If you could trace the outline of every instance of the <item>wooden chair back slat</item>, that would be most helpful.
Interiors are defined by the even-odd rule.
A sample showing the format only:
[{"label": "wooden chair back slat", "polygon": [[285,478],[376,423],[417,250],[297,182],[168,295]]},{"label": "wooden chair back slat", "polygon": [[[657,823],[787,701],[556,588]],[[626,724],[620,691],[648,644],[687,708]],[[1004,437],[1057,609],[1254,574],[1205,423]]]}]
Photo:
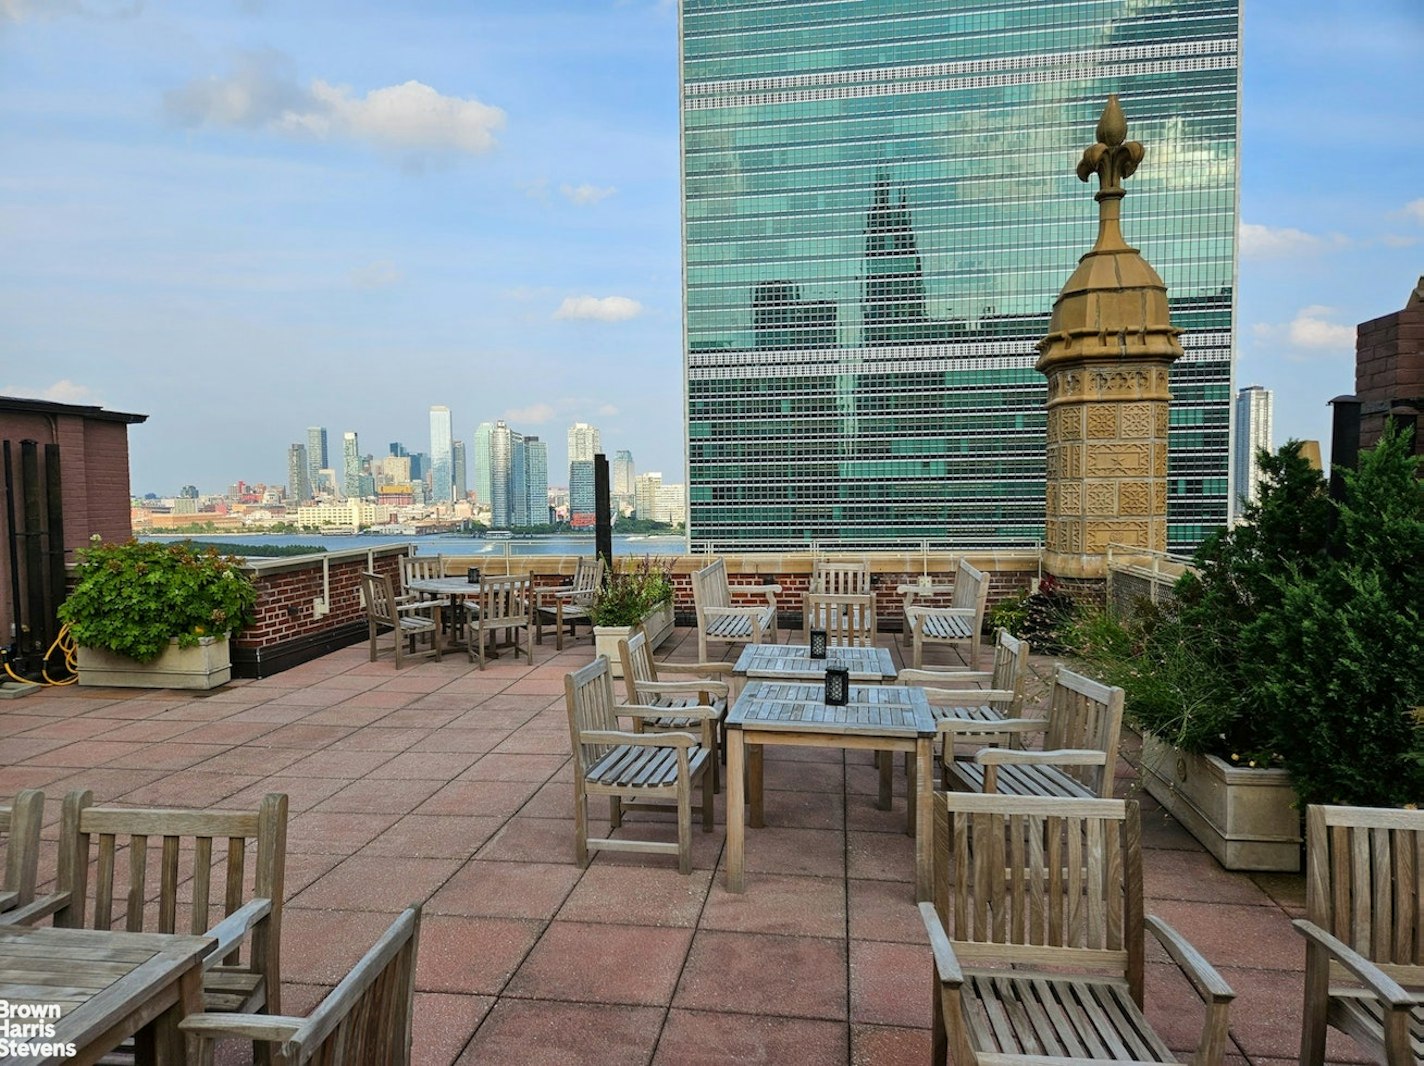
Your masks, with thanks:
[{"label": "wooden chair back slat", "polygon": [[640,702],[636,687],[641,683],[656,683],[658,679],[656,667],[647,643],[646,633],[640,629],[636,629],[625,642],[620,642],[620,655],[622,662],[626,699],[629,704],[636,704]]},{"label": "wooden chair back slat", "polygon": [[1005,712],[1008,717],[1021,717],[1030,648],[1028,642],[1015,637],[1001,627],[996,634],[993,663],[989,688],[1000,691],[1010,691],[1014,693],[1014,699]]},{"label": "wooden chair back slat", "polygon": [[95,915],[95,928],[108,929],[112,926],[112,914],[116,844],[115,834],[100,834],[98,848],[98,866],[96,878]]},{"label": "wooden chair back slat", "polygon": [[482,578],[479,598],[481,627],[486,629],[503,627],[506,623],[510,626],[528,625],[530,620],[529,602],[531,586],[530,579],[526,576],[511,575],[491,578]]},{"label": "wooden chair back slat", "polygon": [[12,906],[22,906],[34,900],[37,878],[38,856],[43,818],[44,792],[32,789],[18,791],[10,805],[0,807],[0,833],[6,837],[2,890],[12,894]]},{"label": "wooden chair back slat", "polygon": [[962,558],[958,562],[957,572],[952,594],[952,607],[962,609],[978,609],[982,600],[987,597],[987,584],[984,573]]},{"label": "wooden chair back slat", "polygon": [[871,593],[871,577],[868,563],[861,561],[836,561],[822,560],[814,562],[808,590],[811,595],[865,595]]},{"label": "wooden chair back slat", "polygon": [[179,840],[177,836],[168,835],[163,838],[160,875],[160,892],[158,922],[158,932],[171,934],[176,932],[176,901],[179,876],[178,866],[179,860]]},{"label": "wooden chair back slat", "polygon": [[574,761],[574,773],[581,777],[588,768],[610,749],[610,745],[599,743],[585,743],[582,736],[587,732],[617,730],[618,724],[608,659],[600,655],[590,664],[566,676],[565,682],[571,741]]},{"label": "wooden chair back slat", "polygon": [[1109,798],[1111,792],[1120,737],[1124,696],[1123,689],[1108,687],[1060,666],[1056,669],[1049,699],[1049,723],[1044,744],[1045,749],[1085,749],[1103,751],[1108,755],[1104,766],[1065,766],[1060,768],[1103,798]]},{"label": "wooden chair back slat", "polygon": [[699,615],[707,608],[731,607],[731,594],[724,561],[719,559],[693,574],[693,582],[694,599]]},{"label": "wooden chair back slat", "polygon": [[402,556],[400,563],[402,586],[407,588],[411,581],[439,579],[445,577],[445,563],[443,553],[432,556]]},{"label": "wooden chair back slat", "polygon": [[148,839],[146,835],[136,834],[129,838],[129,886],[126,904],[126,930],[130,932],[142,932],[144,924],[144,905],[146,898],[146,864]]},{"label": "wooden chair back slat", "polygon": [[395,597],[391,577],[386,574],[363,573],[361,579],[368,617],[375,623],[399,628],[395,603]]},{"label": "wooden chair back slat", "polygon": [[195,842],[191,928],[191,933],[200,934],[209,928],[212,838],[207,836],[198,836]]},{"label": "wooden chair back slat", "polygon": [[570,587],[574,593],[585,593],[591,596],[600,586],[604,571],[604,561],[601,557],[579,557]]},{"label": "wooden chair back slat", "polygon": [[935,903],[956,950],[975,960],[1053,965],[1056,951],[1073,962],[1127,975],[1140,1003],[1143,941],[1140,841],[1136,804],[1112,799],[1075,800],[955,793],[935,793]]},{"label": "wooden chair back slat", "polygon": [[876,621],[874,597],[870,594],[828,593],[808,593],[804,598],[806,617],[806,628],[820,628],[825,630],[829,647],[873,647],[876,643]]}]

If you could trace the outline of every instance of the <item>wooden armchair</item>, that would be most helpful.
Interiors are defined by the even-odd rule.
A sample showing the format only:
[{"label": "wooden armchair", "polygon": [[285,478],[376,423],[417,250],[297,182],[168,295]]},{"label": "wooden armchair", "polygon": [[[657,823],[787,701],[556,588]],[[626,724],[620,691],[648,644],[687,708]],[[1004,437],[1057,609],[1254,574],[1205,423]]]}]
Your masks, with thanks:
[{"label": "wooden armchair", "polygon": [[915,600],[926,591],[915,584],[900,586],[904,599],[905,628],[911,637],[913,665],[916,669],[923,667],[923,647],[930,643],[967,644],[970,648],[965,660],[971,670],[978,670],[983,621],[987,600],[988,584],[984,574],[961,557],[952,591],[952,602],[950,607],[920,606]]},{"label": "wooden armchair", "polygon": [[[634,720],[634,731],[686,731],[702,734],[702,743],[712,753],[711,770],[714,792],[719,789],[719,767],[721,746],[721,728],[729,702],[729,681],[713,679],[731,677],[733,665],[728,663],[658,663],[654,661],[644,632],[639,630],[626,640],[618,641],[627,704],[661,709],[667,712],[663,718]],[[687,675],[681,680],[665,680],[663,674]],[[692,717],[682,712],[689,708],[697,708]]]},{"label": "wooden armchair", "polygon": [[[907,669],[899,672],[898,683],[918,685],[924,688],[936,721],[949,719],[994,722],[1021,717],[1030,651],[1028,643],[1013,636],[1001,627],[996,635],[992,668],[987,671]],[[943,758],[947,761],[953,758],[952,743],[944,746]]]},{"label": "wooden armchair", "polygon": [[1392,1066],[1412,1066],[1424,1060],[1424,912],[1419,889],[1424,883],[1424,811],[1311,805],[1307,809],[1307,917],[1293,923],[1307,940],[1303,1030],[1300,1058],[1301,1066],[1319,1066],[1324,1061],[1327,1027],[1332,1026],[1351,1036],[1374,1061]]},{"label": "wooden armchair", "polygon": [[[366,607],[371,662],[377,661],[379,632],[385,627],[394,633],[394,659],[397,670],[402,666],[402,655],[441,658],[440,601],[400,601],[395,594],[391,576],[366,572],[361,575],[362,589]],[[428,639],[431,647],[423,652],[416,652],[417,639]],[[409,641],[409,650],[403,652],[403,646]]]},{"label": "wooden armchair", "polygon": [[[691,814],[693,781],[702,778],[701,811],[704,831],[711,831],[713,815],[712,777],[707,773],[712,752],[706,741],[714,709],[691,706],[680,709],[685,717],[699,719],[702,733],[625,731],[619,728],[619,715],[648,722],[666,718],[666,708],[615,704],[608,658],[600,655],[593,663],[565,676],[565,692],[572,747],[575,812],[575,859],[580,866],[587,866],[589,848],[677,854],[680,873],[691,873]],[[677,811],[677,843],[589,837],[587,799],[593,795],[607,795],[610,801],[610,832],[620,828],[624,803],[667,808],[670,802]]]},{"label": "wooden armchair", "polygon": [[[204,962],[204,998],[207,1011],[280,1014],[280,948],[287,824],[287,795],[269,793],[256,812],[93,807],[91,792],[72,792],[65,798],[61,825],[58,884],[69,898],[55,913],[56,927],[112,929],[117,908],[126,931],[187,932],[215,937],[219,944]],[[190,874],[187,922],[180,922],[179,884]],[[249,840],[252,854],[251,896],[247,898]],[[226,917],[210,924],[213,905]],[[127,862],[116,863],[122,845],[127,847]],[[151,898],[154,880],[158,888],[156,904]]]},{"label": "wooden armchair", "polygon": [[804,640],[808,643],[811,629],[820,629],[826,631],[828,647],[873,647],[877,643],[878,631],[874,596],[870,594],[828,593],[807,593],[803,598],[803,614]]},{"label": "wooden armchair", "polygon": [[934,958],[933,1062],[943,1064],[950,1052],[955,1066],[1028,1066],[1102,1061],[1140,1064],[1179,1062],[1144,1016],[1144,929],[1152,933],[1206,1003],[1193,1066],[1216,1066],[1223,1060],[1232,990],[1203,957],[1165,922],[1144,914],[1138,805],[1134,802],[935,793],[934,802],[934,903],[919,903]]},{"label": "wooden armchair", "polygon": [[817,560],[813,564],[807,592],[803,597],[802,614],[804,631],[814,627],[808,620],[813,612],[808,598],[813,595],[846,595],[859,596],[868,595],[872,592],[869,564],[863,561],[841,561]]},{"label": "wooden armchair", "polygon": [[536,595],[536,606],[534,612],[535,642],[542,644],[542,629],[544,622],[552,619],[555,627],[556,650],[563,651],[563,627],[567,623],[570,636],[574,636],[576,624],[580,622],[591,625],[590,610],[603,579],[605,564],[602,556],[594,557],[580,557],[571,583],[564,587],[538,589]]},{"label": "wooden armchair", "polygon": [[[949,718],[941,719],[938,727],[946,747],[945,778],[950,787],[962,791],[1076,798],[1108,797],[1112,795],[1125,694],[1121,688],[1109,687],[1059,666],[1056,670],[1048,698],[1048,718],[983,721]],[[1045,734],[1044,750],[1018,750],[1000,747],[984,748],[971,757],[948,757],[955,743],[987,735],[1017,737],[1035,733]]]},{"label": "wooden armchair", "polygon": [[709,639],[733,643],[775,643],[777,638],[777,617],[776,596],[781,590],[779,585],[771,584],[747,588],[741,591],[762,594],[766,603],[750,606],[734,606],[724,561],[719,559],[693,574],[692,581],[698,633],[699,661],[707,661],[707,643]]},{"label": "wooden armchair", "polygon": [[4,879],[0,887],[0,924],[27,924],[50,914],[68,901],[67,893],[57,892],[36,898],[41,830],[45,797],[42,791],[31,789],[19,790],[9,805],[0,805],[0,833],[5,836]]},{"label": "wooden armchair", "polygon": [[325,1064],[359,1063],[363,1066],[407,1066],[411,1057],[414,986],[421,908],[414,904],[405,910],[350,972],[306,1018],[255,1014],[240,1015],[200,1013],[184,1019],[179,1026],[188,1036],[189,1061],[200,1066],[212,1066],[215,1042],[222,1037],[246,1038],[271,1048],[271,1061],[277,1066],[298,1066],[313,1062]]},{"label": "wooden armchair", "polygon": [[[519,652],[519,632],[524,631],[524,654],[532,664],[532,644],[530,633],[532,619],[531,580],[528,576],[481,577],[477,614],[467,620],[468,655],[471,662],[478,661],[480,670],[484,669],[487,652],[496,646],[510,647],[516,659]],[[506,645],[497,645],[494,634],[503,629],[510,635]]]}]

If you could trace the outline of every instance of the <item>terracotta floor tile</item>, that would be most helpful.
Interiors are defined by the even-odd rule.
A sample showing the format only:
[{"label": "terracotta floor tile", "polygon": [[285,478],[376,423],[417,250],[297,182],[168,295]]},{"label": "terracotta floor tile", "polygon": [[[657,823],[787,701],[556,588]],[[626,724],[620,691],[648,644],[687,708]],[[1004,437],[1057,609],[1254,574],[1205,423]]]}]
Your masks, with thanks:
[{"label": "terracotta floor tile", "polygon": [[692,931],[684,929],[553,921],[507,986],[505,995],[524,998],[638,1005],[665,1005],[670,1001],[692,939]]},{"label": "terracotta floor tile", "polygon": [[476,916],[512,917],[551,920],[583,873],[577,866],[530,862],[497,862],[477,860],[466,863],[431,899],[428,912]]},{"label": "terracotta floor tile", "polygon": [[929,1030],[856,1024],[851,1026],[851,1066],[921,1066],[931,1059],[931,1035]]},{"label": "terracotta floor tile", "polygon": [[1302,971],[1304,963],[1304,942],[1279,909],[1272,905],[1256,906],[1192,901],[1156,900],[1149,911],[1165,920],[1189,941],[1215,966],[1238,966]]},{"label": "terracotta floor tile", "polygon": [[929,990],[932,973],[932,961],[927,945],[890,943],[852,940],[850,944],[850,997],[852,1022],[905,1027],[929,1027],[932,1019]]},{"label": "terracotta floor tile", "polygon": [[567,862],[572,865],[574,857],[573,823],[571,818],[565,821],[556,819],[528,818],[520,816],[509,820],[476,854],[480,860],[528,862]]},{"label": "terracotta floor tile", "polygon": [[845,770],[839,762],[832,763],[782,759],[777,748],[769,747],[764,750],[764,786],[769,791],[819,792],[840,794],[843,790]]},{"label": "terracotta floor tile", "polygon": [[418,990],[487,995],[498,994],[520,965],[542,931],[544,923],[519,919],[433,915],[423,916],[417,966],[417,986]]},{"label": "terracotta floor tile", "polygon": [[[123,755],[111,760],[106,764],[118,768],[168,770],[182,770],[225,755],[230,746],[169,740],[151,744],[137,751]],[[216,768],[237,773],[240,768],[220,763]]]},{"label": "terracotta floor tile", "polygon": [[287,768],[288,773],[301,776],[356,779],[366,777],[376,768],[392,758],[392,753],[383,751],[342,751],[322,750],[310,755]]},{"label": "terracotta floor tile", "polygon": [[262,779],[256,775],[242,775],[218,773],[197,768],[173,773],[161,772],[162,776],[125,794],[121,798],[126,804],[198,808],[216,808],[231,809],[228,799]]},{"label": "terracotta floor tile", "polygon": [[323,725],[311,725],[300,722],[294,722],[273,730],[264,735],[263,740],[264,745],[274,747],[291,747],[311,751],[318,751],[325,748],[333,742],[347,736],[353,731],[351,727]]},{"label": "terracotta floor tile", "polygon": [[426,727],[390,727],[383,720],[373,726],[364,728],[328,745],[325,750],[334,751],[374,751],[403,752],[419,741],[430,735],[433,729]]},{"label": "terracotta floor tile", "polygon": [[[365,911],[326,911],[287,906],[283,912],[282,943],[282,974],[285,981],[333,985],[344,977],[393,921],[394,914]],[[425,948],[425,929],[422,921],[421,954]]]},{"label": "terracotta floor tile", "polygon": [[86,789],[92,792],[95,804],[104,804],[116,801],[137,789],[153,782],[164,776],[161,771],[104,769],[96,768],[77,771],[67,768],[59,771],[67,776],[56,779],[46,786],[47,798],[51,796],[59,802],[68,791]]},{"label": "terracotta floor tile", "polygon": [[[118,720],[101,717],[63,717],[33,716],[26,719],[27,725],[22,734],[27,739],[54,739],[69,742],[93,738],[102,734],[106,741],[149,741],[157,737],[113,735],[116,730],[122,730],[126,724]],[[193,727],[193,723],[155,723],[161,730],[164,726],[175,727],[180,732]],[[150,726],[148,721],[126,725]],[[22,731],[13,730],[0,735],[8,736]],[[176,735],[169,732],[166,736]]]},{"label": "terracotta floor tile", "polygon": [[564,1003],[503,999],[493,1008],[458,1062],[472,1066],[516,1063],[527,1066],[645,1066],[653,1054],[663,1019],[663,1010],[656,1008]]},{"label": "terracotta floor tile", "polygon": [[392,778],[432,780],[444,783],[458,777],[474,763],[478,756],[468,753],[433,751],[423,752],[404,751],[372,771],[372,779]]},{"label": "terracotta floor tile", "polygon": [[421,814],[472,815],[507,817],[515,813],[537,789],[537,784],[530,782],[456,781],[441,786],[418,810]]},{"label": "terracotta floor tile", "polygon": [[496,1002],[493,997],[417,992],[414,1003],[412,1066],[448,1066],[455,1061],[475,1030]]},{"label": "terracotta floor tile", "polygon": [[265,777],[279,773],[306,756],[298,750],[284,748],[273,748],[246,744],[235,747],[226,748],[217,759],[219,767],[226,772],[259,775]]},{"label": "terracotta floor tile", "polygon": [[514,781],[531,781],[544,783],[569,760],[565,756],[554,754],[511,754],[489,753],[481,756],[462,773],[461,780]]},{"label": "terracotta floor tile", "polygon": [[294,897],[293,906],[334,910],[356,909],[398,912],[411,902],[423,902],[460,867],[460,860],[406,857],[398,860],[391,857],[371,855],[357,855],[347,859]]},{"label": "terracotta floor tile", "polygon": [[851,879],[847,882],[849,921],[849,933],[852,939],[890,941],[923,945],[927,943],[925,928],[917,907],[912,883],[869,879]]},{"label": "terracotta floor tile", "polygon": [[462,728],[447,726],[433,731],[425,738],[417,742],[408,749],[414,752],[425,751],[482,754],[491,750],[507,737],[509,730],[504,729]]},{"label": "terracotta floor tile", "polygon": [[1247,874],[1225,871],[1210,854],[1202,851],[1183,851],[1156,849],[1150,855],[1151,862],[1144,861],[1144,895],[1148,900],[1169,899],[1248,904],[1269,904],[1271,898],[1255,884]]},{"label": "terracotta floor tile", "polygon": [[846,890],[843,878],[804,877],[773,874],[759,874],[747,877],[746,892],[734,895],[726,890],[723,877],[713,882],[699,928],[752,933],[779,933],[789,935],[842,938],[846,936]]},{"label": "terracotta floor tile", "polygon": [[[613,839],[676,843],[677,837],[674,815],[651,812],[636,812],[625,816],[622,827],[613,832]],[[620,850],[602,849],[591,853],[593,863],[677,871],[677,855],[669,853],[643,853]],[[698,816],[694,811],[691,838],[692,864],[693,870],[711,870],[716,868],[724,849],[724,838],[720,825],[710,833],[702,832]],[[569,819],[529,819],[529,821],[545,821],[563,827],[571,860],[573,845],[573,820]],[[595,837],[607,832],[606,815],[601,812],[590,824]]]},{"label": "terracotta floor tile", "polygon": [[673,870],[594,863],[584,872],[558,913],[560,920],[689,927],[697,923],[707,897],[712,876],[711,870],[696,870],[685,876]]},{"label": "terracotta floor tile", "polygon": [[[200,723],[190,732],[185,735],[185,739],[204,743],[240,745],[256,742],[260,738],[278,727],[270,723],[256,722],[238,722],[230,720]],[[153,724],[174,725],[183,724],[174,722],[153,723]]]},{"label": "terracotta floor tile", "polygon": [[128,742],[93,740],[70,742],[62,738],[29,740],[23,737],[7,740],[5,757],[10,760],[19,761],[30,759],[37,763],[54,766],[80,768],[101,766],[125,755],[130,755],[149,746],[144,742]]},{"label": "terracotta floor tile", "polygon": [[308,811],[289,817],[288,846],[291,851],[306,850],[315,853],[353,854],[397,821],[398,816]]},{"label": "terracotta floor tile", "polygon": [[468,859],[503,823],[503,819],[474,816],[444,816],[408,814],[361,849],[363,854]]},{"label": "terracotta floor tile", "polygon": [[316,725],[346,726],[360,728],[375,725],[391,713],[389,708],[355,705],[349,700],[318,710],[306,716],[302,720],[305,724]]},{"label": "terracotta floor tile", "polygon": [[[676,1007],[745,1013],[845,1020],[847,1011],[845,977],[847,961],[845,942],[831,939],[698,931],[673,1001]],[[921,999],[929,982],[921,981]]]},{"label": "terracotta floor tile", "polygon": [[746,832],[745,858],[748,873],[778,873],[817,877],[844,878],[846,850],[844,833],[836,831],[779,827],[775,823],[775,814],[769,802],[766,817],[767,826],[759,829],[748,828]]},{"label": "terracotta floor tile", "polygon": [[[232,797],[230,801],[240,806],[256,805],[268,792],[282,792],[288,795],[289,816],[311,809],[318,803],[339,791],[349,783],[343,779],[300,777],[289,776],[284,772],[264,777],[253,785]],[[297,752],[298,758],[306,757]]]},{"label": "terracotta floor tile", "polygon": [[654,1066],[719,1066],[729,1063],[795,1064],[799,1066],[845,1066],[847,1053],[845,1024],[838,1022],[719,1013],[674,1009],[669,1014],[658,1043]]},{"label": "terracotta floor tile", "polygon": [[848,831],[847,835],[847,864],[848,876],[855,878],[904,881],[914,881],[914,839],[902,833],[883,833]]},{"label": "terracotta floor tile", "polygon": [[422,804],[443,784],[437,780],[385,780],[371,776],[348,783],[343,789],[317,805],[316,809],[322,811],[338,811],[407,814]]}]

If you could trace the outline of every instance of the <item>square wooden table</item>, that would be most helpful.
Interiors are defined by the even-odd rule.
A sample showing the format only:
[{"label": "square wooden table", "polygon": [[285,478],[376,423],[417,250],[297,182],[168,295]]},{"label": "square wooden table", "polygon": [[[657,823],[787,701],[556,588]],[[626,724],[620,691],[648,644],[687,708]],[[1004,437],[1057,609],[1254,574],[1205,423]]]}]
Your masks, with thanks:
[{"label": "square wooden table", "polygon": [[727,797],[727,889],[732,892],[744,892],[746,808],[749,799],[751,826],[763,825],[762,747],[769,744],[913,752],[914,758],[911,782],[913,802],[908,803],[907,823],[916,833],[916,899],[931,899],[931,800],[933,785],[932,759],[936,725],[923,689],[903,686],[852,685],[847,706],[825,706],[821,683],[755,681],[748,684],[726,718],[728,782]]},{"label": "square wooden table", "polygon": [[29,1064],[92,1064],[131,1035],[136,1037],[137,1063],[159,1066],[179,1066],[186,1061],[184,1038],[177,1025],[185,1015],[203,1011],[202,960],[217,944],[213,937],[0,925],[0,1001],[58,1006],[59,1019],[46,1019],[53,1027],[53,1035],[35,1039],[40,1043],[76,1045],[76,1056],[36,1055],[10,1057],[5,1061]]},{"label": "square wooden table", "polygon": [[809,646],[800,644],[752,644],[744,647],[733,669],[734,673],[751,678],[815,681],[821,680],[829,666],[847,669],[853,682],[874,683],[893,681],[897,675],[890,649],[878,647],[828,647],[826,659],[811,659]]}]

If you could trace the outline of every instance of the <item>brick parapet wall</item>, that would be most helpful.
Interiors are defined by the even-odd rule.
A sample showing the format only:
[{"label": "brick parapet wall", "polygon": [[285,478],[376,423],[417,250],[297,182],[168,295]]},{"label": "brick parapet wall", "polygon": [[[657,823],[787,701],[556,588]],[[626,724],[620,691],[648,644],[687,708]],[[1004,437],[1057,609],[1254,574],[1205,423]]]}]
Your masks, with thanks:
[{"label": "brick parapet wall", "polygon": [[[235,648],[267,648],[300,638],[320,635],[366,620],[360,593],[360,575],[372,566],[375,573],[388,574],[399,584],[399,565],[408,548],[403,545],[371,550],[354,550],[252,563],[248,569],[258,591],[255,623],[235,636]],[[319,616],[315,604],[325,602],[330,610]]]},{"label": "brick parapet wall", "polygon": [[[1355,393],[1361,402],[1361,448],[1370,448],[1376,443],[1382,431],[1386,414],[1392,405],[1400,400],[1417,402],[1424,397],[1424,307],[1407,307],[1402,310],[1360,324],[1357,329]],[[1416,435],[1416,452],[1424,454],[1424,444]]]}]

